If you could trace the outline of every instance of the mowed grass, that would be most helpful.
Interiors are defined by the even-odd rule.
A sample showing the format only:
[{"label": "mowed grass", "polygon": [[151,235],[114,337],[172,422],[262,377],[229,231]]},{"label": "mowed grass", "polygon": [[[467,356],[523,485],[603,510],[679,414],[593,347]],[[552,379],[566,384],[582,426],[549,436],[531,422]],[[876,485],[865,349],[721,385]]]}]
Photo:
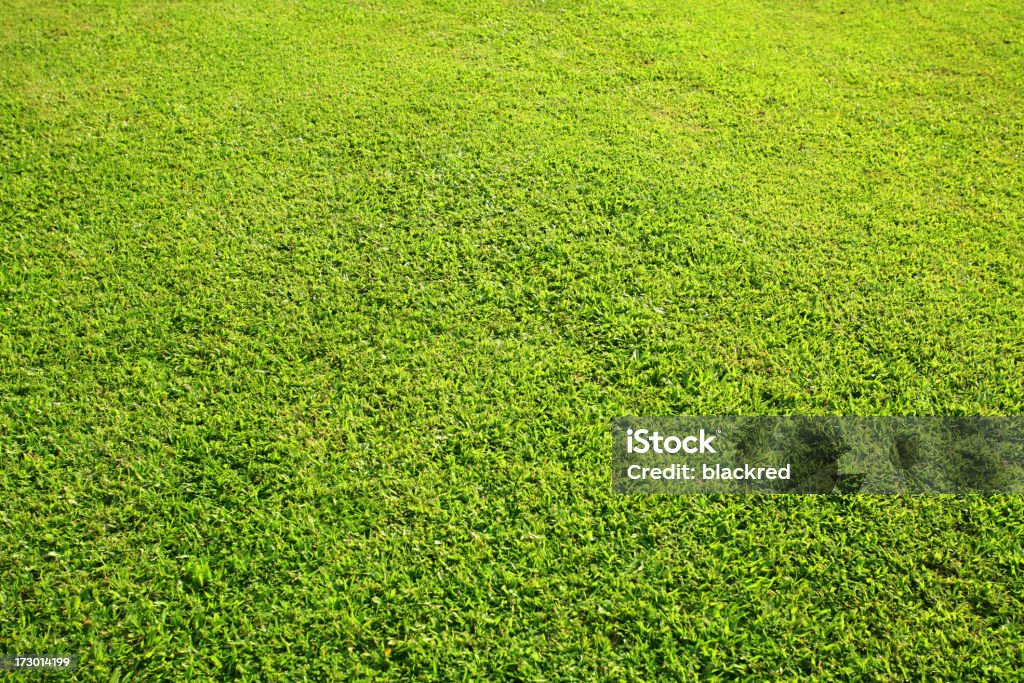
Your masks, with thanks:
[{"label": "mowed grass", "polygon": [[1024,7],[1018,2],[695,2],[89,1],[0,0],[0,652],[80,654],[79,680],[437,680],[1016,679],[1024,665],[1024,505],[1018,497],[623,498],[610,494],[610,418],[627,414],[1022,414],[1024,404]]}]

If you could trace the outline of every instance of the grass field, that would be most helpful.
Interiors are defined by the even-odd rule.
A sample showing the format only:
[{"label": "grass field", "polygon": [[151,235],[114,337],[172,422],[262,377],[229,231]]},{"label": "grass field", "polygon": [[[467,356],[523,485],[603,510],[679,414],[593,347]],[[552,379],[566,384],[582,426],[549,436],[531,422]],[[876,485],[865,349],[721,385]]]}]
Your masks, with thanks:
[{"label": "grass field", "polygon": [[79,680],[523,680],[1017,679],[1024,665],[1024,504],[1018,497],[620,497],[611,494],[609,420],[618,415],[811,414],[1024,414],[1024,6],[1014,0],[687,2],[114,1],[0,1],[0,652],[80,654]]}]

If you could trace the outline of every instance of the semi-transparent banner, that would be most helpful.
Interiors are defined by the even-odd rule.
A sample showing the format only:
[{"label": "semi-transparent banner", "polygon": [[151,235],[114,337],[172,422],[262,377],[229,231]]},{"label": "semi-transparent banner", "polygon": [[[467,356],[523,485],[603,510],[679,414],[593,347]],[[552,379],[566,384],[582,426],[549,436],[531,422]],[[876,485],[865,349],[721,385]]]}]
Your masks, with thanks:
[{"label": "semi-transparent banner", "polygon": [[854,493],[901,494],[1024,493],[1024,417],[802,417],[628,417],[613,419],[613,491],[625,494],[799,493],[806,494]]}]

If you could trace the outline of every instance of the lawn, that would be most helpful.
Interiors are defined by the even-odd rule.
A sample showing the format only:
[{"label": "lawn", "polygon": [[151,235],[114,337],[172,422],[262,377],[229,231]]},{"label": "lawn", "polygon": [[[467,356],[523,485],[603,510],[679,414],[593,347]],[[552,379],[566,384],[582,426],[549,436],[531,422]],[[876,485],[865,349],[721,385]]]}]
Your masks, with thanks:
[{"label": "lawn", "polygon": [[80,669],[51,680],[608,680],[1015,680],[1024,666],[1024,502],[1018,497],[622,496],[611,493],[611,419],[625,415],[1024,415],[1024,7],[1017,0],[904,2],[859,0],[542,2],[0,0],[0,653],[78,654]]}]

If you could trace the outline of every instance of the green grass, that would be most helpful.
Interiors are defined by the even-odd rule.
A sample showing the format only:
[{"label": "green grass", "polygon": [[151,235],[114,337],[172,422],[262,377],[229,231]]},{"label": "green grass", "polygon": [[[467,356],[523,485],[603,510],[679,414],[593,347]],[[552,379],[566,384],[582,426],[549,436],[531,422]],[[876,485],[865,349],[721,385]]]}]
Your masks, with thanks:
[{"label": "green grass", "polygon": [[1024,665],[1024,506],[1018,497],[623,498],[610,494],[610,418],[622,415],[729,414],[1024,414],[1024,10],[1019,2],[693,2],[91,1],[0,0],[0,652],[80,654],[79,680],[283,679],[518,680],[1015,679]]}]

